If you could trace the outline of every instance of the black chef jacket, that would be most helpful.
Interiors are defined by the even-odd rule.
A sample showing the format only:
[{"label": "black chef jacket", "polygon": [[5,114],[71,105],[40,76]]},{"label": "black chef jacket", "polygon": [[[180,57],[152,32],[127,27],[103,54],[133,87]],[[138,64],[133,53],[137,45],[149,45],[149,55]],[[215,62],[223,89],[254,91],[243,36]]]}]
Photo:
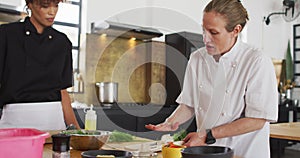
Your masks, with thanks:
[{"label": "black chef jacket", "polygon": [[6,104],[11,103],[41,102],[54,101],[60,101],[61,97],[60,90],[65,89],[68,87],[72,86],[72,74],[73,70],[72,65],[72,45],[67,36],[51,27],[47,27],[42,34],[39,34],[27,16],[24,22],[19,22],[0,25],[0,107]]}]

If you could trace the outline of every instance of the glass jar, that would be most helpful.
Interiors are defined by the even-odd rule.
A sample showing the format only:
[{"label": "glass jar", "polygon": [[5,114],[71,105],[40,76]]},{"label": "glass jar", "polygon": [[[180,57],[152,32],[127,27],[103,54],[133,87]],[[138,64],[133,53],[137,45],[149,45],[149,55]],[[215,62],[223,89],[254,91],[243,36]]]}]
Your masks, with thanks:
[{"label": "glass jar", "polygon": [[53,144],[52,148],[53,152],[52,154],[52,158],[70,158],[70,146],[69,148],[70,135],[62,134],[54,134],[56,135],[52,135],[52,140]]}]

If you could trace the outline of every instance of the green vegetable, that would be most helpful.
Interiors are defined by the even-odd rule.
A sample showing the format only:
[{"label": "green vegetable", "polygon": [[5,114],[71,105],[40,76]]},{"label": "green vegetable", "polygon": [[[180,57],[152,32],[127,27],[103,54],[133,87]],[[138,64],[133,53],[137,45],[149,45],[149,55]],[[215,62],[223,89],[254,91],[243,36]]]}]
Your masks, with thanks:
[{"label": "green vegetable", "polygon": [[79,130],[67,130],[63,131],[60,133],[70,135],[74,134],[83,135],[99,135],[102,133],[99,131],[93,131]]},{"label": "green vegetable", "polygon": [[115,130],[111,133],[109,141],[112,142],[128,142],[133,141],[133,136],[127,133],[122,132]]},{"label": "green vegetable", "polygon": [[288,41],[288,45],[286,55],[285,54],[286,62],[286,79],[292,81],[293,79],[293,74],[294,76],[293,71],[293,62],[291,54],[290,43],[290,41]]},{"label": "green vegetable", "polygon": [[187,135],[187,131],[186,130],[182,130],[178,132],[173,135],[174,142],[175,141],[180,141],[184,139]]}]

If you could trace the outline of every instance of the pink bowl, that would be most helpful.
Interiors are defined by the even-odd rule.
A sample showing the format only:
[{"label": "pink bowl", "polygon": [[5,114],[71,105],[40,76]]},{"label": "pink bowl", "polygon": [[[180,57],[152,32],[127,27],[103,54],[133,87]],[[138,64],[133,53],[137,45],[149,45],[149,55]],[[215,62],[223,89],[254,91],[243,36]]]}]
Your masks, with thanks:
[{"label": "pink bowl", "polygon": [[42,158],[43,154],[43,149],[45,141],[46,138],[51,136],[48,132],[43,132],[36,129],[26,128],[7,128],[5,129],[0,129],[0,157],[11,158],[18,158],[22,157],[31,158]]}]

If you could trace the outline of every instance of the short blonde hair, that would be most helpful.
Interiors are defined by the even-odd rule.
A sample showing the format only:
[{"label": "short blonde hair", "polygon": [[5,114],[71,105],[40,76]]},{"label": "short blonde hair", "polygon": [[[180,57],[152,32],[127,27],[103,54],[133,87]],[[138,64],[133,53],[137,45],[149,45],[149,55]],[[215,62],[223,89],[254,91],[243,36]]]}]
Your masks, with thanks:
[{"label": "short blonde hair", "polygon": [[205,6],[204,12],[213,12],[213,11],[220,14],[221,15],[226,19],[227,23],[227,24],[225,27],[228,32],[232,32],[236,25],[240,24],[242,26],[242,30],[243,29],[249,19],[247,11],[242,4],[240,0],[213,0],[211,1],[210,1],[206,7]]}]

